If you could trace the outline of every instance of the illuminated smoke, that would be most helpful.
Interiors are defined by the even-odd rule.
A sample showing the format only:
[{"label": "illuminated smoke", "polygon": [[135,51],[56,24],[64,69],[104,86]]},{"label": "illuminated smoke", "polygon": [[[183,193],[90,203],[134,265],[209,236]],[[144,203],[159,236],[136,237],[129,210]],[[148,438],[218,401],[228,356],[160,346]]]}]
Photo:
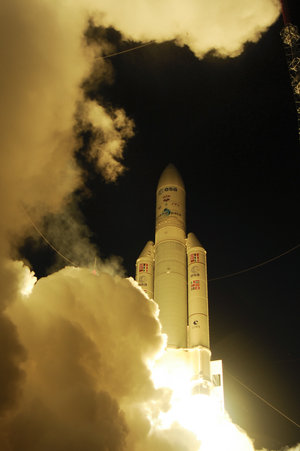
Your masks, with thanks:
[{"label": "illuminated smoke", "polygon": [[[237,0],[220,0],[212,2],[192,0],[186,2],[166,0],[158,2],[142,0],[135,2],[131,0],[85,0],[70,1],[5,0],[1,1],[0,37],[1,60],[0,91],[1,106],[0,127],[1,144],[0,187],[2,211],[1,220],[7,224],[7,216],[16,228],[23,228],[24,215],[19,212],[21,201],[41,212],[58,209],[68,194],[81,183],[81,176],[73,158],[74,149],[78,146],[73,129],[75,116],[81,103],[83,112],[82,123],[89,120],[96,131],[91,153],[107,180],[115,180],[123,171],[122,160],[124,143],[132,134],[132,124],[121,110],[108,111],[92,102],[85,103],[80,87],[81,83],[88,75],[93,65],[94,49],[87,49],[83,37],[90,16],[103,25],[112,25],[121,31],[125,38],[162,41],[175,38],[180,45],[187,44],[199,56],[214,48],[222,55],[235,55],[241,52],[246,41],[255,41],[274,22],[279,13],[278,1],[272,0],[255,0],[248,2]],[[97,62],[97,79],[110,77],[111,72],[104,60]],[[109,50],[109,44],[102,42],[102,50]]]},{"label": "illuminated smoke", "polygon": [[[212,2],[190,0],[186,2],[166,0],[158,2],[149,1],[115,0],[40,1],[5,0],[1,2],[0,35],[1,62],[0,89],[1,110],[0,123],[1,156],[0,167],[0,193],[1,211],[0,228],[22,231],[27,221],[20,204],[27,204],[37,217],[46,212],[59,210],[67,196],[82,183],[82,176],[74,160],[74,150],[80,145],[74,133],[75,116],[83,128],[91,126],[93,137],[90,154],[107,181],[114,181],[124,170],[122,161],[125,142],[133,133],[133,125],[122,110],[108,110],[84,98],[81,88],[82,82],[96,68],[97,81],[111,77],[110,62],[101,60],[94,65],[95,47],[86,45],[84,34],[90,16],[101,25],[112,25],[121,31],[125,38],[162,41],[175,38],[180,45],[187,44],[199,56],[214,48],[222,55],[237,55],[247,41],[255,41],[275,20],[279,12],[278,2],[271,0],[257,0],[249,2],[230,0],[220,0]],[[110,51],[111,45],[102,40],[100,52]]]},{"label": "illuminated smoke", "polygon": [[[151,374],[150,367],[156,357],[161,354],[164,342],[157,319],[157,305],[152,301],[148,300],[134,282],[105,274],[96,276],[86,269],[67,268],[38,281],[29,296],[19,295],[8,311],[9,316],[17,327],[20,341],[26,352],[27,359],[22,366],[25,375],[18,398],[18,404],[7,411],[5,419],[5,436],[2,437],[2,451],[70,449],[153,450],[197,450],[210,451],[217,449],[236,451],[252,451],[249,439],[225,418],[210,406],[208,399],[182,393],[182,387],[188,387],[190,381],[184,377],[172,388],[175,392],[172,396],[166,380]],[[14,268],[19,274],[20,284],[28,281],[28,270],[17,263]]]},{"label": "illuminated smoke", "polygon": [[18,402],[7,406],[5,415],[0,422],[0,435],[1,451],[46,451],[56,449],[71,450],[178,451],[255,451],[252,442],[243,431],[232,423],[226,414],[222,413],[215,404],[213,399],[203,395],[191,395],[190,374],[183,367],[179,378],[168,379],[161,366],[162,353],[165,343],[157,318],[158,312],[156,304],[147,298],[134,281],[106,274],[94,275],[90,270],[69,267],[38,281],[28,296],[21,295],[23,284],[28,285],[28,269],[16,262],[11,266],[19,281],[15,301],[7,310],[8,316],[16,326],[21,346],[16,353],[23,362],[18,393]]},{"label": "illuminated smoke", "polygon": [[[116,157],[121,160],[125,137],[129,135],[130,122],[120,110],[108,112],[99,106],[98,111],[89,102],[86,106],[80,86],[89,73],[93,65],[94,53],[93,48],[87,48],[83,37],[89,15],[81,1],[74,6],[74,2],[4,0],[0,8],[0,52],[1,56],[0,95],[1,104],[0,125],[1,158],[0,165],[0,195],[1,209],[0,228],[16,231],[22,230],[27,220],[20,204],[28,205],[35,213],[36,217],[46,212],[58,210],[68,195],[82,183],[80,173],[73,156],[74,152],[80,145],[74,133],[75,117],[81,110],[77,106],[82,105],[83,111],[89,111],[89,120],[97,131],[97,148],[99,169],[108,180],[114,180],[123,169]],[[98,77],[105,73],[106,61],[98,64]],[[99,138],[100,134],[99,127],[103,128],[103,140]]]},{"label": "illuminated smoke", "polygon": [[87,129],[91,124],[93,135],[93,140],[89,154],[93,161],[95,161],[105,179],[114,182],[124,171],[124,167],[121,162],[123,155],[124,147],[127,139],[133,136],[133,121],[127,118],[124,110],[120,109],[115,110],[109,115],[102,106],[98,105],[95,101],[87,101],[83,106],[81,113],[82,129]]},{"label": "illuminated smoke", "polygon": [[[291,448],[285,447],[281,450],[284,451],[300,451],[300,444],[297,445],[297,446]],[[265,449],[258,450],[261,451],[270,451],[268,450],[264,448]],[[273,449],[272,451],[274,451]]]},{"label": "illuminated smoke", "polygon": [[[8,410],[6,418],[7,445],[0,450],[96,449],[125,449],[125,440],[129,434],[126,416],[126,405],[141,415],[139,405],[160,397],[151,380],[147,362],[159,352],[163,343],[157,318],[157,308],[153,301],[147,300],[140,290],[135,288],[129,280],[103,274],[96,276],[88,270],[67,268],[37,282],[30,296],[20,298],[9,309],[9,315],[18,329],[19,338],[27,353],[27,359],[23,366],[26,376],[23,382],[17,410]],[[143,420],[146,425],[148,421],[145,415]]]},{"label": "illuminated smoke", "polygon": [[236,56],[242,53],[245,42],[256,42],[268,28],[279,16],[280,8],[278,0],[254,0],[247,2],[240,0],[216,0],[209,2],[205,0],[188,0],[184,2],[180,0],[164,0],[160,1],[146,0],[133,1],[129,0],[102,0],[100,4],[105,12],[104,18],[101,16],[102,24],[114,26],[131,39],[145,41],[154,39],[158,42],[175,39],[179,45],[188,45],[197,57],[201,57],[209,51],[214,51],[223,56]]}]

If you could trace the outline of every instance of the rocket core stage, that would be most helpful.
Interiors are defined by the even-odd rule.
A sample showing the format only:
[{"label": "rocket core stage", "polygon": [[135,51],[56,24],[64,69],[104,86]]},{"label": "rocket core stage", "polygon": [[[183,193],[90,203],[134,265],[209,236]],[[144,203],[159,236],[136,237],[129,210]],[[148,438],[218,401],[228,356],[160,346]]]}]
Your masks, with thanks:
[{"label": "rocket core stage", "polygon": [[193,378],[202,387],[201,391],[210,391],[215,387],[219,387],[219,392],[223,394],[222,379],[222,361],[210,362],[208,307],[207,273],[206,264],[206,252],[193,233],[189,233],[186,238],[185,221],[185,188],[182,178],[174,165],[169,164],[161,175],[156,192],[156,221],[155,244],[149,240],[136,262],[136,279],[138,283],[148,295],[156,301],[159,306],[162,331],[168,335],[168,349],[186,351],[186,358],[193,368]]}]

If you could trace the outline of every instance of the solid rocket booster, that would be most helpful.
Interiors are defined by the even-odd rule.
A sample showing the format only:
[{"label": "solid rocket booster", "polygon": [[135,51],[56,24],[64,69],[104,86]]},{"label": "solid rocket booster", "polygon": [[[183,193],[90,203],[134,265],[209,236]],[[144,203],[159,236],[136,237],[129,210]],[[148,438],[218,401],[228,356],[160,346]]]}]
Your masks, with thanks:
[{"label": "solid rocket booster", "polygon": [[207,285],[206,252],[192,232],[186,238],[185,223],[185,189],[183,181],[175,166],[170,163],[163,172],[159,180],[156,193],[156,222],[155,245],[149,241],[138,258],[136,268],[136,279],[145,292],[158,303],[160,310],[160,318],[163,330],[168,336],[168,347],[179,348],[190,348],[201,346],[209,349],[208,305]]},{"label": "solid rocket booster", "polygon": [[209,333],[208,310],[207,268],[206,259],[206,252],[193,233],[189,233],[186,241],[187,245],[188,282],[188,322],[189,326],[188,347],[192,347],[200,345],[209,348]]},{"label": "solid rocket booster", "polygon": [[136,280],[143,289],[148,296],[152,299],[154,298],[153,293],[154,295],[154,244],[152,241],[148,241],[136,262]]}]

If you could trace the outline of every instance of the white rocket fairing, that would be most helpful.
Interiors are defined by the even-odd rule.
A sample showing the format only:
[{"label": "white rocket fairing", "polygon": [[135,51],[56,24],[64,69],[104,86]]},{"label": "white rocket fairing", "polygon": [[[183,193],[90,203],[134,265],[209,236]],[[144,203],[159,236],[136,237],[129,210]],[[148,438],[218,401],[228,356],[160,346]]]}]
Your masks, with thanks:
[{"label": "white rocket fairing", "polygon": [[170,163],[163,172],[159,180],[156,195],[156,221],[155,244],[149,240],[136,262],[136,280],[148,295],[156,301],[159,306],[162,331],[168,335],[168,348],[185,350],[188,354],[187,358],[194,370],[195,380],[199,382],[202,388],[209,391],[215,386],[222,386],[222,367],[221,362],[210,362],[208,308],[206,252],[193,233],[189,233],[186,238],[185,221],[185,189],[183,181],[175,166]]}]

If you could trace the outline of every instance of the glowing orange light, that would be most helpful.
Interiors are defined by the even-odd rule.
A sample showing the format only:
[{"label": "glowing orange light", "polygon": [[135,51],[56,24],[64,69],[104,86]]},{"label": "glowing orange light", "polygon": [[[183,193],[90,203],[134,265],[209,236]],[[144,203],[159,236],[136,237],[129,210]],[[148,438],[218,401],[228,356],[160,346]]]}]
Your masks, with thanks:
[{"label": "glowing orange light", "polygon": [[232,423],[227,413],[223,411],[216,399],[212,396],[200,394],[193,394],[193,371],[189,364],[184,350],[168,350],[154,366],[152,369],[152,377],[154,384],[157,388],[161,388],[166,387],[172,390],[172,394],[170,404],[170,409],[166,412],[160,412],[159,416],[153,420],[153,427],[162,430],[166,430],[177,424],[192,432],[199,441],[199,451],[216,451],[221,448],[224,451],[254,451],[253,445],[251,441],[244,432]]}]

